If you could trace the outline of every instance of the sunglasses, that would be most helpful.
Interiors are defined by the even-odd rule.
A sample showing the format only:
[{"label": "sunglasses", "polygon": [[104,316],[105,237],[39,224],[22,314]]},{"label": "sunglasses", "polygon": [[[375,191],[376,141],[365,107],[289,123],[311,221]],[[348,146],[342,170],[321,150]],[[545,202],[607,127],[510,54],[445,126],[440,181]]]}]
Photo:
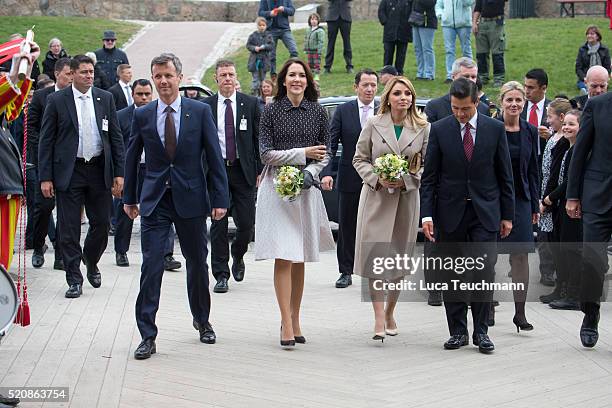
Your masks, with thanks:
[{"label": "sunglasses", "polygon": [[104,39],[105,42],[114,42],[117,40],[113,39]]}]

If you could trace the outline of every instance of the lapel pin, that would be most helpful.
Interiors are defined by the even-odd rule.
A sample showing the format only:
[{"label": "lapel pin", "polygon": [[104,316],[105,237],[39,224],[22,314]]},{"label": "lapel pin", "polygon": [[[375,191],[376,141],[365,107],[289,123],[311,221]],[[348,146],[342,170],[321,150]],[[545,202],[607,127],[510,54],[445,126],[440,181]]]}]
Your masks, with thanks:
[{"label": "lapel pin", "polygon": [[100,101],[100,98],[98,97],[95,99],[98,101]]},{"label": "lapel pin", "polygon": [[190,116],[189,112],[188,114],[187,112],[185,115],[186,118],[189,118]]}]

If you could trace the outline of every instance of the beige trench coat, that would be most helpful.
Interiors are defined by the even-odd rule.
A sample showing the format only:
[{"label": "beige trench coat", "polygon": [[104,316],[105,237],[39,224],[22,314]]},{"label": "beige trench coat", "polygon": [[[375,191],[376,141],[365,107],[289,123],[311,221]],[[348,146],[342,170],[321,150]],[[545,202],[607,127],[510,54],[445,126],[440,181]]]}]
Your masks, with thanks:
[{"label": "beige trench coat", "polygon": [[406,190],[397,190],[392,194],[378,184],[378,176],[373,171],[373,161],[384,154],[392,153],[412,159],[415,153],[420,152],[424,163],[429,134],[430,125],[416,130],[406,122],[398,141],[396,137],[390,112],[370,118],[360,134],[352,164],[363,180],[358,210],[356,235],[354,273],[365,277],[389,279],[406,275],[407,271],[386,271],[384,276],[373,274],[370,264],[372,257],[395,257],[396,253],[412,255],[417,236],[420,212],[419,188],[423,167],[415,175],[409,174],[403,176]]}]

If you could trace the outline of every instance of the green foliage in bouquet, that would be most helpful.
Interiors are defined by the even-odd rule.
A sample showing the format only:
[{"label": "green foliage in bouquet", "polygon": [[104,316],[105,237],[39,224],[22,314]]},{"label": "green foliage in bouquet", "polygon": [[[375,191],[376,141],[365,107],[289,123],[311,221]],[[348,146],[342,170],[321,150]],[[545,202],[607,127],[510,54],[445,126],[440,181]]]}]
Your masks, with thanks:
[{"label": "green foliage in bouquet", "polygon": [[274,181],[274,186],[276,191],[280,197],[287,201],[292,201],[299,195],[302,189],[304,177],[303,173],[299,168],[292,166],[282,166],[277,171]]},{"label": "green foliage in bouquet", "polygon": [[402,157],[392,153],[388,153],[375,159],[373,172],[376,174],[382,179],[386,181],[397,181],[404,175],[408,173],[409,167],[409,162]]}]

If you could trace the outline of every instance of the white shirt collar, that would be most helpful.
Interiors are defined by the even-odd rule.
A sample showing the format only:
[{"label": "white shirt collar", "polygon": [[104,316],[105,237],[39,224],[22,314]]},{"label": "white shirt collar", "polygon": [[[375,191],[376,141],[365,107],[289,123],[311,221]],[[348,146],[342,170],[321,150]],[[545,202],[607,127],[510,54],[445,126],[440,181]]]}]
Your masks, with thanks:
[{"label": "white shirt collar", "polygon": [[[170,105],[173,109],[175,113],[180,111],[179,110],[181,105],[181,96],[179,95]],[[160,99],[158,99],[158,107],[157,112],[158,110],[158,116],[165,111],[166,107],[169,106]]]},{"label": "white shirt collar", "polygon": [[60,90],[57,85],[54,85],[54,91],[56,92],[60,91]]},{"label": "white shirt collar", "polygon": [[[359,110],[362,111],[362,109],[365,105],[366,106],[359,98],[357,98],[358,106]],[[374,100],[367,105],[368,106],[369,106],[372,111],[374,110]]]},{"label": "white shirt collar", "polygon": [[80,99],[80,96],[85,95],[86,95],[90,98],[92,98],[92,90],[90,87],[88,90],[85,94],[82,93],[77,89],[75,87],[73,83],[72,88],[75,100],[76,99]]},{"label": "white shirt collar", "polygon": [[539,112],[543,112],[544,110],[545,97],[538,102],[534,104],[533,102],[529,101],[529,105],[528,110],[530,111],[533,105],[536,105],[537,107],[537,111]]},{"label": "white shirt collar", "polygon": [[235,107],[236,103],[236,100],[237,94],[235,90],[234,93],[228,98],[219,93],[218,94],[218,104],[222,105],[224,104],[226,99],[230,99],[230,100]]},{"label": "white shirt collar", "polygon": [[[468,122],[471,126],[471,130],[472,129],[476,130],[477,125],[477,121],[478,113],[477,111],[470,119]],[[460,122],[460,127],[462,132],[464,130],[465,124],[461,124]]]},{"label": "white shirt collar", "polygon": [[126,86],[130,86],[129,83],[124,83],[123,81],[119,80],[118,82],[122,89],[125,89]]}]

